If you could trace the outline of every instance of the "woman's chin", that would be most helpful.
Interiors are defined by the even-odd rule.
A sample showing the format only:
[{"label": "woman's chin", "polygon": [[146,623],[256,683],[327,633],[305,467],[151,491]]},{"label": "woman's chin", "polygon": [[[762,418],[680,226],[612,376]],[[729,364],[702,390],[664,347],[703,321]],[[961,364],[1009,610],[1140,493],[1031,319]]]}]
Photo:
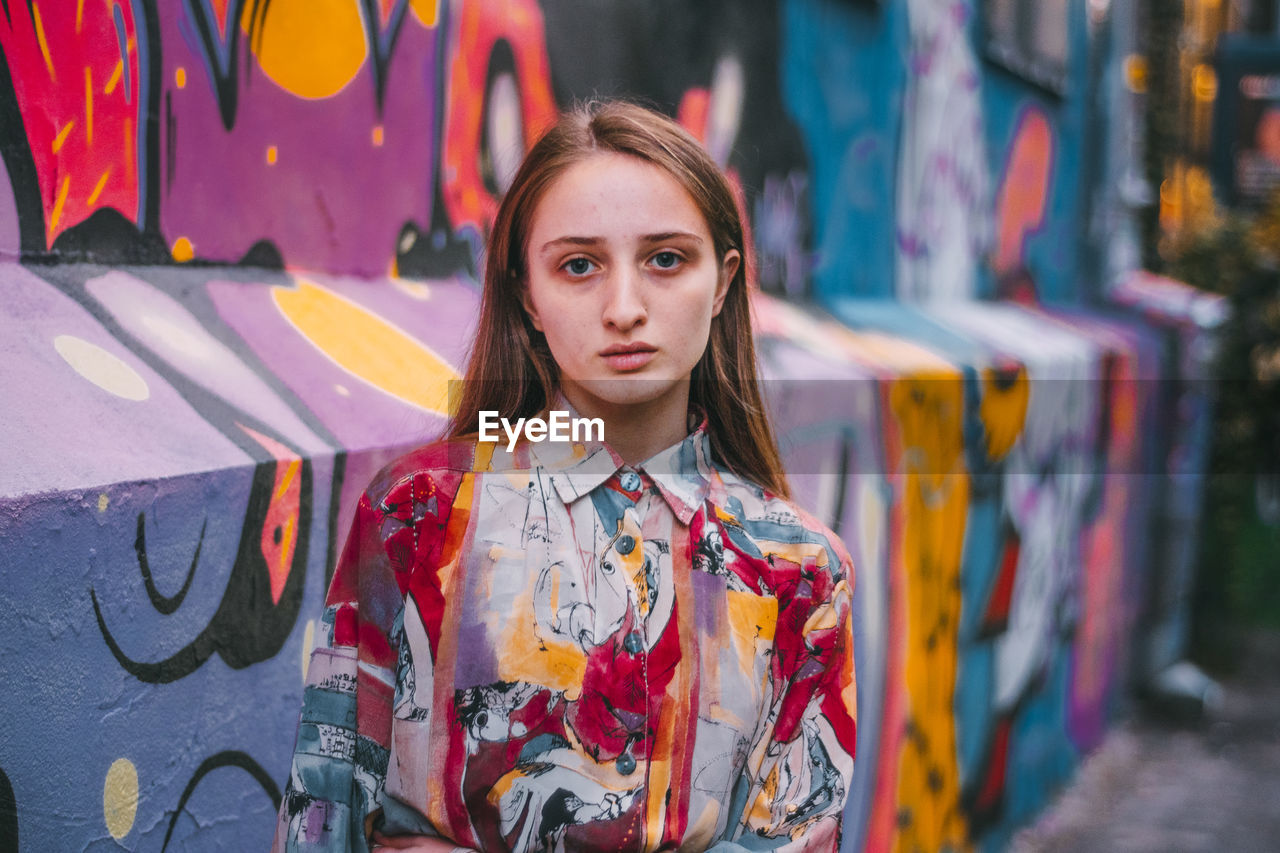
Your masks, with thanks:
[{"label": "woman's chin", "polygon": [[688,383],[673,380],[669,378],[659,378],[637,375],[621,377],[595,379],[578,383],[581,390],[602,405],[612,407],[627,407],[648,405],[659,401],[678,391],[682,387],[687,390]]}]

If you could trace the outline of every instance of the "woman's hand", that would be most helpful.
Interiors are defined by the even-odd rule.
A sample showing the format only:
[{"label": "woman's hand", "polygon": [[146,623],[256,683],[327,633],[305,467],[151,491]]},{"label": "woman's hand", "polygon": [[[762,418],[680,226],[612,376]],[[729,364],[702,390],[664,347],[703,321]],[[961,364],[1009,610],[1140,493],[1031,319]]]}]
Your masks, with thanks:
[{"label": "woman's hand", "polygon": [[379,853],[379,851],[410,851],[414,853],[477,853],[470,848],[460,847],[449,840],[425,836],[408,835],[394,836],[387,836],[375,831],[372,837],[375,845],[372,849],[372,853]]}]

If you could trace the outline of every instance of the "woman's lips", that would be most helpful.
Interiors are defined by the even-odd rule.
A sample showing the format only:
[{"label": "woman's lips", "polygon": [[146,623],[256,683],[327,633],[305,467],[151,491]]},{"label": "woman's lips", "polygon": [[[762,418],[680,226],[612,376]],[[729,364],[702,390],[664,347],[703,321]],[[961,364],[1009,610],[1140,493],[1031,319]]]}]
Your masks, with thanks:
[{"label": "woman's lips", "polygon": [[637,345],[639,346],[611,347],[601,353],[602,357],[613,370],[620,372],[631,372],[644,367],[656,356],[657,350],[647,345]]}]

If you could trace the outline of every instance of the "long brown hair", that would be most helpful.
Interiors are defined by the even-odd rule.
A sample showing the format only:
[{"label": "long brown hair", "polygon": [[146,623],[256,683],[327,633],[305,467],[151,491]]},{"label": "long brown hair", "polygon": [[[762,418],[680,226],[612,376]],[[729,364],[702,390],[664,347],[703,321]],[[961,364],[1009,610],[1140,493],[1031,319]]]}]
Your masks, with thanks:
[{"label": "long brown hair", "polygon": [[747,260],[740,212],[728,181],[701,145],[675,121],[661,114],[625,101],[596,101],[564,114],[527,154],[499,208],[488,243],[478,331],[447,433],[453,438],[475,433],[480,410],[496,410],[507,418],[532,417],[547,408],[558,386],[558,368],[542,334],[535,329],[521,302],[529,229],[536,207],[549,186],[570,166],[602,151],[628,155],[663,168],[681,184],[706,219],[719,265],[731,249],[743,254],[719,314],[712,319],[708,345],[691,374],[690,403],[706,413],[712,457],[739,476],[785,498],[791,494],[772,430],[759,392],[746,277]]}]

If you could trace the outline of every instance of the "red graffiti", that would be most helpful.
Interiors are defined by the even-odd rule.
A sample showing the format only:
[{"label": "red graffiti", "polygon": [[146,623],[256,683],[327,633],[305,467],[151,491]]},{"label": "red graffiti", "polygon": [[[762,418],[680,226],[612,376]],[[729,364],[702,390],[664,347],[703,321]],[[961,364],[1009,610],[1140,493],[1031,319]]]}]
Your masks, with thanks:
[{"label": "red graffiti", "polygon": [[241,428],[276,458],[275,477],[261,532],[261,552],[269,575],[272,603],[278,604],[289,576],[298,536],[302,484],[299,472],[302,463],[298,455],[279,442],[241,424]]},{"label": "red graffiti", "polygon": [[[450,38],[448,85],[442,163],[443,196],[454,230],[469,228],[482,235],[496,216],[501,181],[493,173],[493,159],[513,154],[500,149],[500,141],[489,138],[495,126],[519,127],[517,133],[526,150],[555,119],[558,111],[551,92],[549,64],[545,44],[542,13],[533,0],[499,0],[485,3],[455,0]],[[517,115],[510,114],[509,105],[495,98],[495,82],[505,79],[515,84],[519,99]]]},{"label": "red graffiti", "polygon": [[993,265],[997,275],[1006,275],[1017,269],[1023,262],[1026,240],[1042,226],[1047,211],[1055,144],[1053,132],[1046,114],[1037,107],[1028,107],[1020,118],[997,196],[996,209],[996,242]]},{"label": "red graffiti", "polygon": [[97,208],[112,207],[136,224],[139,205],[139,131],[142,86],[135,20],[130,3],[114,2],[44,4],[34,2],[7,4],[7,15],[0,18],[0,46],[7,60],[15,94],[35,168],[44,221],[46,247],[51,246],[59,234],[87,219]]}]

